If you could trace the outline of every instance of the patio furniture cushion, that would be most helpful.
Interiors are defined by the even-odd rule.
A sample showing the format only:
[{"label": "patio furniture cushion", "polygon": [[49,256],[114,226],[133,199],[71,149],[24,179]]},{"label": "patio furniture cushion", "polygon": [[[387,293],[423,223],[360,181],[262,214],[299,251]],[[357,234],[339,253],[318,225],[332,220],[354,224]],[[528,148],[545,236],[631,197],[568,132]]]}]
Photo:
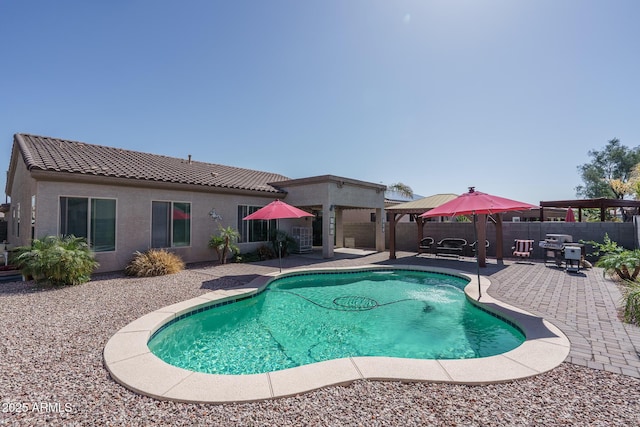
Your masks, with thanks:
[{"label": "patio furniture cushion", "polygon": [[439,241],[437,245],[435,251],[436,255],[448,255],[459,256],[463,255],[463,251],[468,242],[464,239],[460,238],[446,238]]},{"label": "patio furniture cushion", "polygon": [[534,240],[515,240],[512,248],[514,256],[521,258],[529,258],[533,250],[533,246]]}]

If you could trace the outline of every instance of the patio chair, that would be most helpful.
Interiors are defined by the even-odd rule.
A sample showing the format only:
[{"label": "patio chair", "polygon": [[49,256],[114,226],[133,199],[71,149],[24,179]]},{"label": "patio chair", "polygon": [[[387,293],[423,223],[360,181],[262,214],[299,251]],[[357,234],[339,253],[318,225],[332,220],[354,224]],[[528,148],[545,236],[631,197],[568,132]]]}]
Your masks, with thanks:
[{"label": "patio chair", "polygon": [[512,248],[513,254],[516,258],[530,258],[533,247],[534,240],[520,240],[516,239]]},{"label": "patio chair", "polygon": [[[470,256],[474,257],[476,252],[476,247],[477,241],[472,242],[474,243],[469,244]],[[490,245],[488,240],[486,240],[485,243],[485,247],[488,248],[489,248]]]},{"label": "patio chair", "polygon": [[421,239],[419,246],[419,253],[432,253],[433,251],[433,247],[435,242],[433,238],[429,237],[424,237],[426,238]]},{"label": "patio chair", "polygon": [[467,240],[460,238],[445,238],[438,242],[435,248],[435,252],[436,256],[454,256],[456,257],[463,256],[464,252],[464,249],[467,245]]}]

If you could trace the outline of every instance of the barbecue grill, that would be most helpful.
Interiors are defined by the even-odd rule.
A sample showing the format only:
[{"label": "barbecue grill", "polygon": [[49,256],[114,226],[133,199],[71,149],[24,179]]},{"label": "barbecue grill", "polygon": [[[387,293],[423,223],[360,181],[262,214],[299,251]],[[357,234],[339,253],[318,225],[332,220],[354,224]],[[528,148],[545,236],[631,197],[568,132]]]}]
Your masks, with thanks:
[{"label": "barbecue grill", "polygon": [[545,240],[539,242],[539,246],[543,249],[544,255],[544,259],[545,265],[548,261],[555,263],[556,266],[561,267],[565,264],[568,271],[577,272],[579,269],[579,263],[584,255],[584,244],[574,243],[572,235],[558,234],[546,234]]},{"label": "barbecue grill", "polygon": [[545,264],[549,261],[553,262],[559,267],[561,267],[564,261],[564,247],[566,243],[572,243],[573,239],[571,235],[557,234],[547,234],[544,241],[539,242],[539,246],[543,249],[544,255],[544,260]]}]

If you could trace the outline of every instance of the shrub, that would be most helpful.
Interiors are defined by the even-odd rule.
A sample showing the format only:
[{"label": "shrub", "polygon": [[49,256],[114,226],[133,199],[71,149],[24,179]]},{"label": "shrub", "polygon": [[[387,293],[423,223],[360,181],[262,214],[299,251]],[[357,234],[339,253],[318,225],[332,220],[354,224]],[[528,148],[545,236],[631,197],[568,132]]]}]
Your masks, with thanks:
[{"label": "shrub", "polygon": [[270,241],[276,257],[278,254],[279,249],[280,251],[280,256],[284,257],[291,252],[291,249],[295,247],[297,243],[293,238],[284,231],[280,230],[275,230],[271,232]]},{"label": "shrub", "polygon": [[588,241],[580,240],[580,243],[591,245],[595,251],[588,255],[598,256],[614,253],[619,253],[624,251],[623,247],[618,245],[615,241],[611,240],[606,232],[603,238],[603,243],[598,242],[594,241]]},{"label": "shrub", "polygon": [[239,247],[234,243],[238,241],[240,233],[231,227],[222,228],[220,225],[219,230],[219,235],[212,235],[209,241],[208,245],[215,250],[217,257],[221,264],[225,264],[229,254],[234,252],[238,255],[240,252]]},{"label": "shrub", "polygon": [[55,236],[48,236],[41,239],[33,239],[31,246],[20,247],[16,249],[17,254],[15,261],[24,276],[32,276],[36,282],[45,282],[56,286],[75,285],[90,281],[91,274],[99,265],[95,259],[93,253],[84,238],[79,238],[71,235],[62,238]]},{"label": "shrub", "polygon": [[621,252],[611,252],[604,255],[597,261],[595,265],[603,268],[605,272],[611,275],[616,274],[621,279],[630,282],[634,282],[637,278],[640,271],[640,250],[624,250]]},{"label": "shrub", "polygon": [[257,254],[258,254],[260,260],[267,260],[275,258],[276,256],[273,250],[269,247],[265,245],[261,245],[257,250]]},{"label": "shrub", "polygon": [[132,260],[125,269],[125,273],[130,276],[145,277],[159,276],[176,273],[184,269],[185,265],[179,256],[163,249],[159,250],[155,249],[151,249],[143,253],[136,251]]},{"label": "shrub", "polygon": [[624,319],[626,322],[640,326],[640,285],[636,283],[637,284],[630,284],[626,289],[625,294],[625,298]]}]

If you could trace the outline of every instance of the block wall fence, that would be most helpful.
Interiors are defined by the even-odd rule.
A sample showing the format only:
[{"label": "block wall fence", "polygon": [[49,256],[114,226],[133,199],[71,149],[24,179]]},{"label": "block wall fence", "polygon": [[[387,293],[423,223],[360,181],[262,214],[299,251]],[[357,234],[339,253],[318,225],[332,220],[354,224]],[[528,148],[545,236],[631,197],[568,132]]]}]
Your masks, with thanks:
[{"label": "block wall fence", "polygon": [[[538,246],[538,242],[545,239],[546,234],[567,234],[572,236],[575,243],[581,240],[602,242],[606,232],[611,239],[627,249],[638,249],[637,232],[633,223],[597,222],[566,223],[562,222],[503,222],[503,254],[505,258],[510,258],[510,250],[515,239],[529,239],[535,241],[533,259],[544,259],[543,249]],[[473,223],[447,223],[427,222],[424,226],[422,235],[432,237],[436,242],[444,238],[452,237],[465,239],[471,244],[474,240]],[[344,238],[354,238],[356,248],[371,248],[375,247],[374,237],[375,223],[346,223],[344,227]],[[418,231],[416,223],[396,223],[396,251],[418,252]],[[495,257],[496,238],[495,225],[487,222],[487,239],[491,243],[486,253],[490,257]],[[386,248],[389,249],[389,223],[385,228]],[[591,253],[591,247],[587,246],[587,253]],[[342,246],[339,241],[337,246]]]}]

